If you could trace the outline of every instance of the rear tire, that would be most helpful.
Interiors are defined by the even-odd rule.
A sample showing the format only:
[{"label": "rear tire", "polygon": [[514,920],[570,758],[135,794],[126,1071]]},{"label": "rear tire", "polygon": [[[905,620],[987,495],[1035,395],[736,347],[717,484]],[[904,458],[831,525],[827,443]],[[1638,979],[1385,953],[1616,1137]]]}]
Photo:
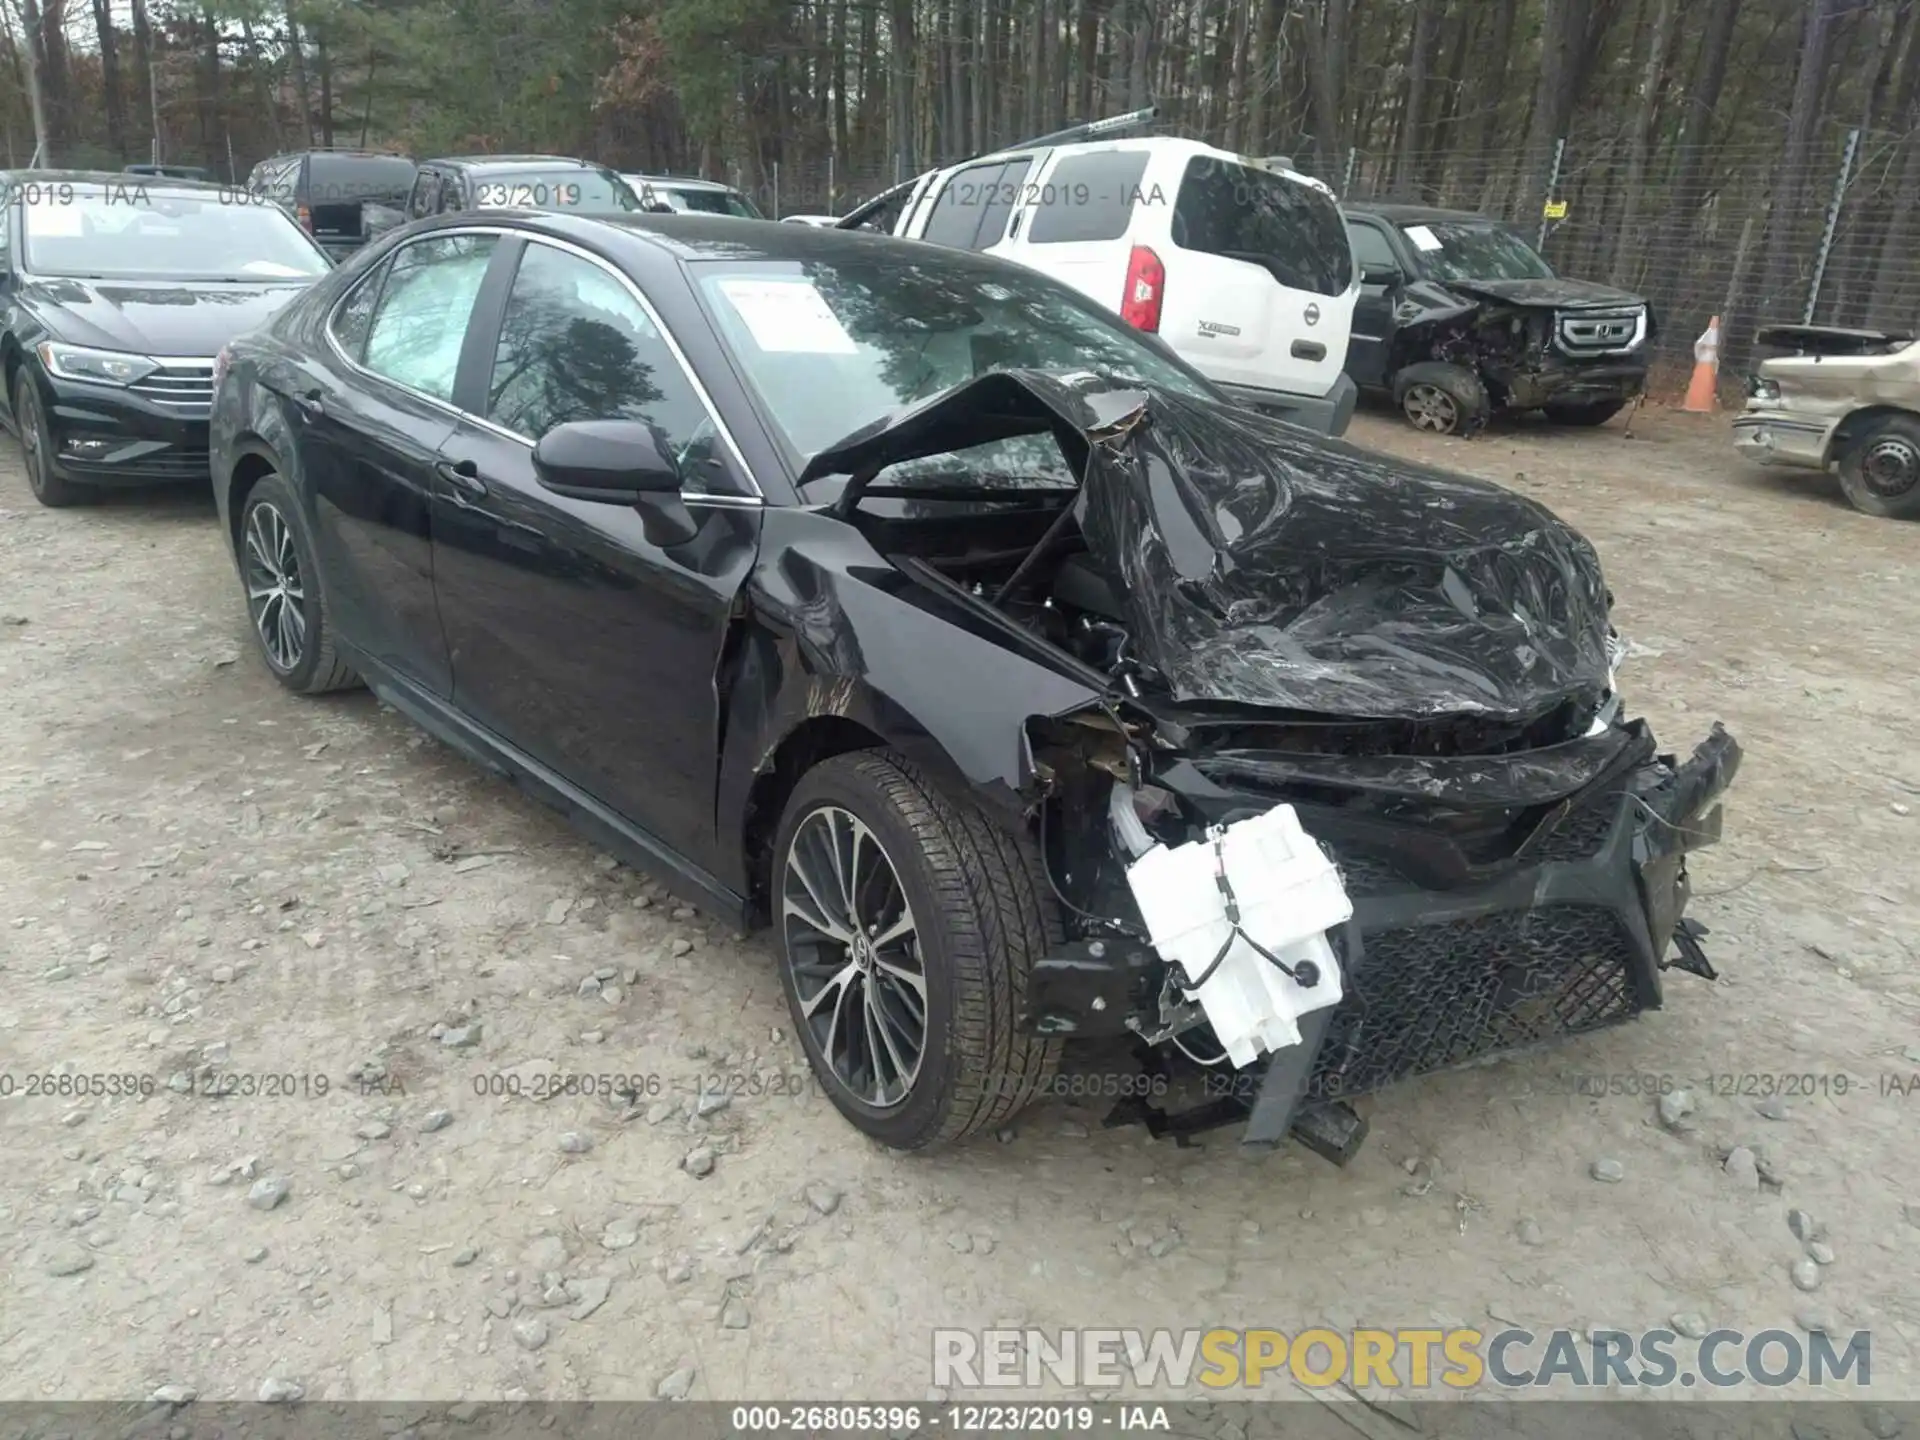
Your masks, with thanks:
[{"label": "rear tire", "polygon": [[1920,419],[1894,415],[1859,436],[1840,459],[1839,474],[1843,493],[1857,511],[1880,518],[1920,519]]},{"label": "rear tire", "polygon": [[1407,420],[1417,429],[1440,435],[1470,435],[1482,428],[1491,412],[1491,400],[1479,376],[1465,367],[1445,362],[1422,362],[1405,367],[1394,376],[1393,398]]},{"label": "rear tire", "polygon": [[1554,423],[1568,426],[1591,427],[1603,425],[1621,411],[1628,402],[1618,399],[1604,401],[1551,403],[1542,407],[1547,418]]},{"label": "rear tire", "polygon": [[240,517],[237,560],[255,643],[275,679],[294,693],[313,695],[359,685],[359,677],[335,652],[331,623],[325,600],[325,588],[299,503],[291,486],[278,474],[267,474],[249,489]]},{"label": "rear tire", "polygon": [[29,486],[36,499],[49,508],[64,508],[92,499],[90,488],[59,476],[53,472],[52,445],[38,388],[28,363],[23,363],[16,373],[12,401]]},{"label": "rear tire", "polygon": [[783,985],[795,1026],[815,1075],[843,1116],[868,1136],[903,1152],[930,1150],[1004,1123],[1027,1104],[1058,1062],[1059,1044],[1017,1029],[1032,966],[1062,935],[1033,847],[964,798],[949,798],[899,756],[875,749],[834,756],[803,776],[786,806],[774,850],[771,890]]}]

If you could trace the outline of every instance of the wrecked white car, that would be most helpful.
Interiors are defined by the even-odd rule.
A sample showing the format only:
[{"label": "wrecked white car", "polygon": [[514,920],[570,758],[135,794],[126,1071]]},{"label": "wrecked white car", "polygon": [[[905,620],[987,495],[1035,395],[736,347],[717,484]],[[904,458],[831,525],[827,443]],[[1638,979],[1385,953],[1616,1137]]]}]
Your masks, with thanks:
[{"label": "wrecked white car", "polygon": [[1762,360],[1748,378],[1745,410],[1732,421],[1733,441],[1740,454],[1761,464],[1821,471],[1837,469],[1842,491],[1855,509],[1880,518],[1920,519],[1920,341],[1907,334],[1811,325],[1776,325],[1758,331],[1757,344],[1784,352]]}]

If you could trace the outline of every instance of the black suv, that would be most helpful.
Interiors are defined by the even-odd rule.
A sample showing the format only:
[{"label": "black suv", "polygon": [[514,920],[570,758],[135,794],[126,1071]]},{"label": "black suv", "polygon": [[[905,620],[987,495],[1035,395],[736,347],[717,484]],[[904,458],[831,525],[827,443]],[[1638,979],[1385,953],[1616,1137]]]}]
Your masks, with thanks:
[{"label": "black suv", "polygon": [[1380,203],[1343,206],[1362,285],[1344,368],[1360,388],[1388,392],[1414,426],[1442,434],[1475,432],[1494,409],[1541,410],[1553,421],[1576,425],[1602,425],[1643,391],[1656,328],[1651,308],[1642,297],[1598,283],[1558,277],[1534,248],[1510,228],[1484,215],[1422,206]]},{"label": "black suv", "polygon": [[363,205],[400,202],[411,190],[417,166],[406,156],[364,151],[315,149],[278,155],[256,165],[248,178],[248,191],[282,205],[336,259],[353,252],[370,238],[362,223]]},{"label": "black suv", "polygon": [[410,192],[401,206],[368,205],[365,218],[370,234],[378,234],[397,225],[439,214],[505,208],[588,214],[639,212],[644,208],[638,196],[619,174],[595,163],[575,158],[544,155],[443,157],[422,162]]}]

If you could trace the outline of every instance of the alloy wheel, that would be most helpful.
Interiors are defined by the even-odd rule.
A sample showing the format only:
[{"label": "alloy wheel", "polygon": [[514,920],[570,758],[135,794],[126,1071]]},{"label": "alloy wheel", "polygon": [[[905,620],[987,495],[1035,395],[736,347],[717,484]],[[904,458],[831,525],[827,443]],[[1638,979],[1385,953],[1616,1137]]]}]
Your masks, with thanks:
[{"label": "alloy wheel", "polygon": [[281,672],[296,670],[305,652],[307,625],[303,576],[291,528],[276,506],[261,500],[250,509],[246,525],[244,574],[250,613],[269,661]]},{"label": "alloy wheel", "polygon": [[26,471],[30,486],[37,495],[46,489],[46,457],[44,453],[40,403],[31,381],[23,381],[19,391],[21,406],[17,419]]},{"label": "alloy wheel", "polygon": [[807,814],[793,832],[782,877],[781,914],[785,953],[804,1025],[836,1081],[857,1101],[875,1109],[890,1109],[907,1100],[920,1069],[927,1041],[927,986],[916,922],[895,866],[873,831],[855,815],[839,806],[824,805]]},{"label": "alloy wheel", "polygon": [[1404,396],[1403,407],[1406,416],[1416,428],[1443,434],[1452,432],[1458,421],[1458,409],[1453,397],[1440,387],[1429,383],[1420,383],[1410,387]]},{"label": "alloy wheel", "polygon": [[1911,440],[1899,435],[1887,435],[1879,438],[1870,445],[1861,459],[1861,475],[1867,487],[1876,495],[1891,498],[1903,495],[1920,483],[1920,453]]}]

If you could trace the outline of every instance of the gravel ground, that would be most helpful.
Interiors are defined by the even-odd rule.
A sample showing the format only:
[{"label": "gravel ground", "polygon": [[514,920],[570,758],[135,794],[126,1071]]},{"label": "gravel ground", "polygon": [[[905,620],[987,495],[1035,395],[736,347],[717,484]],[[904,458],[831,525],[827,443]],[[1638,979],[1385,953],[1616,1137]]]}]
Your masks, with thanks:
[{"label": "gravel ground", "polygon": [[[7,442],[0,477],[0,1066],[15,1084],[0,1113],[0,1399],[135,1398],[177,1384],[208,1400],[300,1393],[314,1399],[646,1398],[914,1398],[927,1394],[934,1326],[1562,1325],[1870,1328],[1877,1396],[1920,1398],[1920,1100],[1881,1078],[1919,1073],[1920,759],[1914,752],[1920,529],[1855,515],[1826,481],[1751,471],[1728,453],[1723,424],[1658,413],[1589,433],[1511,425],[1471,442],[1429,441],[1376,414],[1355,423],[1358,441],[1503,480],[1550,503],[1601,546],[1634,652],[1622,675],[1631,700],[1683,754],[1721,717],[1748,748],[1721,844],[1694,867],[1718,985],[1674,973],[1665,1010],[1629,1027],[1378,1096],[1368,1147],[1346,1172],[1294,1150],[1249,1159],[1223,1133],[1184,1150],[1051,1103],[999,1137],[937,1158],[899,1160],[865,1143],[804,1080],[765,940],[735,935],[577,840],[552,817],[358,693],[312,702],[287,697],[252,656],[235,582],[202,494],[129,495],[63,513],[35,505]],[[1648,1094],[1582,1094],[1581,1077],[1670,1076],[1694,1106],[1666,1126]],[[1817,1217],[1826,1264],[1812,1264],[1785,1217],[1796,1206]],[[29,1075],[81,1092],[150,1083],[152,1095],[26,1096]],[[548,1073],[587,1077],[589,1093],[527,1098]]]}]

